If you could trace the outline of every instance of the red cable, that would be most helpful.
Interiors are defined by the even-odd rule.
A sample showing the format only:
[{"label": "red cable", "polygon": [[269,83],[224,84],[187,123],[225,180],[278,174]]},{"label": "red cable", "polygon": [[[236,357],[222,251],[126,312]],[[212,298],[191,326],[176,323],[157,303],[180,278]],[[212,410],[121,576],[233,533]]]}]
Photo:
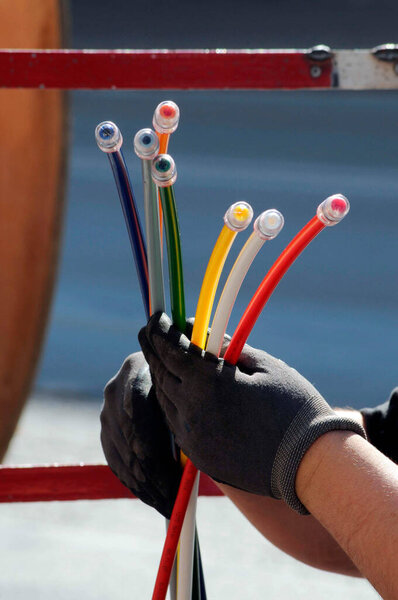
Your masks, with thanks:
[{"label": "red cable", "polygon": [[188,458],[185,466],[181,480],[179,489],[172,513],[163,549],[153,593],[152,600],[164,600],[166,596],[179,539],[191,493],[197,472],[197,469]]},{"label": "red cable", "polygon": [[325,226],[315,215],[292,240],[272,266],[266,275],[252,298],[241,319],[234,333],[223,358],[231,364],[236,365],[244,345],[255,323],[269,298],[284,275],[299,255],[305,248]]},{"label": "red cable", "polygon": [[[312,240],[325,226],[315,215],[293,239],[278,258],[270,269],[257,290],[242,317],[228,347],[224,357],[230,364],[236,364],[238,360],[243,347],[256,321],[269,298],[283,276],[299,255]],[[152,600],[164,600],[166,596],[177,547],[186,511],[197,471],[196,468],[188,458],[185,466],[176,500],[171,517],[160,562]]]}]

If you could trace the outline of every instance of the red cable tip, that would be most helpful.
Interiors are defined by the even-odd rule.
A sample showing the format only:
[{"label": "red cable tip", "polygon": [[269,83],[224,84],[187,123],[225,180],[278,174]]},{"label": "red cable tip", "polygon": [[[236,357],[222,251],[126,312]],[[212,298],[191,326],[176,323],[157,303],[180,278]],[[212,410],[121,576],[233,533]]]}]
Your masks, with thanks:
[{"label": "red cable tip", "polygon": [[332,210],[335,211],[339,213],[343,213],[345,212],[347,208],[347,204],[346,200],[340,197],[337,197],[332,199],[331,206]]},{"label": "red cable tip", "polygon": [[317,208],[317,217],[325,226],[333,226],[340,222],[347,214],[349,212],[350,206],[348,199],[344,196],[340,194],[336,194],[325,199]]},{"label": "red cable tip", "polygon": [[177,129],[179,120],[180,112],[177,104],[170,100],[166,100],[158,105],[155,110],[153,117],[153,124],[154,128],[158,133],[163,134],[171,134]]},{"label": "red cable tip", "polygon": [[168,119],[173,118],[175,117],[176,113],[176,112],[175,108],[169,105],[163,105],[160,109],[159,111],[161,116]]}]

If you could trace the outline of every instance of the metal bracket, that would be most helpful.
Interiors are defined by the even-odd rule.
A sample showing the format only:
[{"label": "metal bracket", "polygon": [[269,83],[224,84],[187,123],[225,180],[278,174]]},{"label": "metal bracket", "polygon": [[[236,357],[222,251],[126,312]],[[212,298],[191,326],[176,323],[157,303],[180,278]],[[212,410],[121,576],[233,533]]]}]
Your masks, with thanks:
[{"label": "metal bracket", "polygon": [[310,72],[312,78],[319,78],[322,73],[322,64],[332,59],[334,54],[328,46],[320,44],[322,45],[317,45],[305,51],[305,54],[309,61],[311,61]]}]

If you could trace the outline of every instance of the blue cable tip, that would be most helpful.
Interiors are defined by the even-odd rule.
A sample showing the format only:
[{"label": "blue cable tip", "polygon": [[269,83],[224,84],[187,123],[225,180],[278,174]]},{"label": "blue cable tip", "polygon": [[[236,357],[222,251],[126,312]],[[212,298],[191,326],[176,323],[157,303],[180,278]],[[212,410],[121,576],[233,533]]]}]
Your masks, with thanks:
[{"label": "blue cable tip", "polygon": [[107,124],[108,125],[103,125],[99,130],[99,136],[100,136],[102,140],[106,140],[107,141],[114,136],[115,131],[114,130],[111,126]]},{"label": "blue cable tip", "polygon": [[98,147],[104,152],[114,152],[119,151],[121,147],[123,142],[123,138],[120,130],[116,124],[110,121],[105,121],[98,124],[95,131],[95,136]]}]

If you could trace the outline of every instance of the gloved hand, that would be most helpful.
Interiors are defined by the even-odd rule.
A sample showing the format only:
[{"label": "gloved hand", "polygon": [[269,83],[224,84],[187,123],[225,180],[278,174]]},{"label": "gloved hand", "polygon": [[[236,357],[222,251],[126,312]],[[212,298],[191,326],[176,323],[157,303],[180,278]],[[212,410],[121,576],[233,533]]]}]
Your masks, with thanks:
[{"label": "gloved hand", "polygon": [[104,403],[101,415],[101,441],[104,453],[110,468],[123,484],[145,503],[155,508],[166,518],[170,518],[180,479],[180,464],[174,460],[171,445],[171,436],[160,408],[152,384],[149,369],[142,353],[135,353],[128,357],[117,374],[107,384],[104,391]]},{"label": "gloved hand", "polygon": [[[158,404],[147,363],[140,352],[127,357],[119,372],[107,384],[104,391],[104,403],[101,415],[101,442],[106,459],[113,473],[142,501],[155,508],[166,518],[170,518],[181,476],[180,464],[175,461],[172,449],[171,435],[166,424],[164,416]],[[192,331],[194,319],[188,319],[186,325],[186,334],[190,338]],[[229,337],[225,335],[225,343],[229,342]]]},{"label": "gloved hand", "polygon": [[360,411],[364,418],[365,427],[369,442],[394,462],[398,464],[398,388],[394,388],[388,401],[374,408],[363,408]]},{"label": "gloved hand", "polygon": [[303,514],[307,512],[295,493],[295,479],[298,467],[305,452],[318,437],[331,430],[350,430],[366,437],[362,428],[357,422],[334,412],[314,387],[296,371],[281,361],[246,344],[236,367],[201,351],[174,327],[167,315],[157,313],[139,333],[139,340],[150,369],[157,397],[178,445],[199,469],[218,480],[253,493],[284,499],[290,507]]}]

